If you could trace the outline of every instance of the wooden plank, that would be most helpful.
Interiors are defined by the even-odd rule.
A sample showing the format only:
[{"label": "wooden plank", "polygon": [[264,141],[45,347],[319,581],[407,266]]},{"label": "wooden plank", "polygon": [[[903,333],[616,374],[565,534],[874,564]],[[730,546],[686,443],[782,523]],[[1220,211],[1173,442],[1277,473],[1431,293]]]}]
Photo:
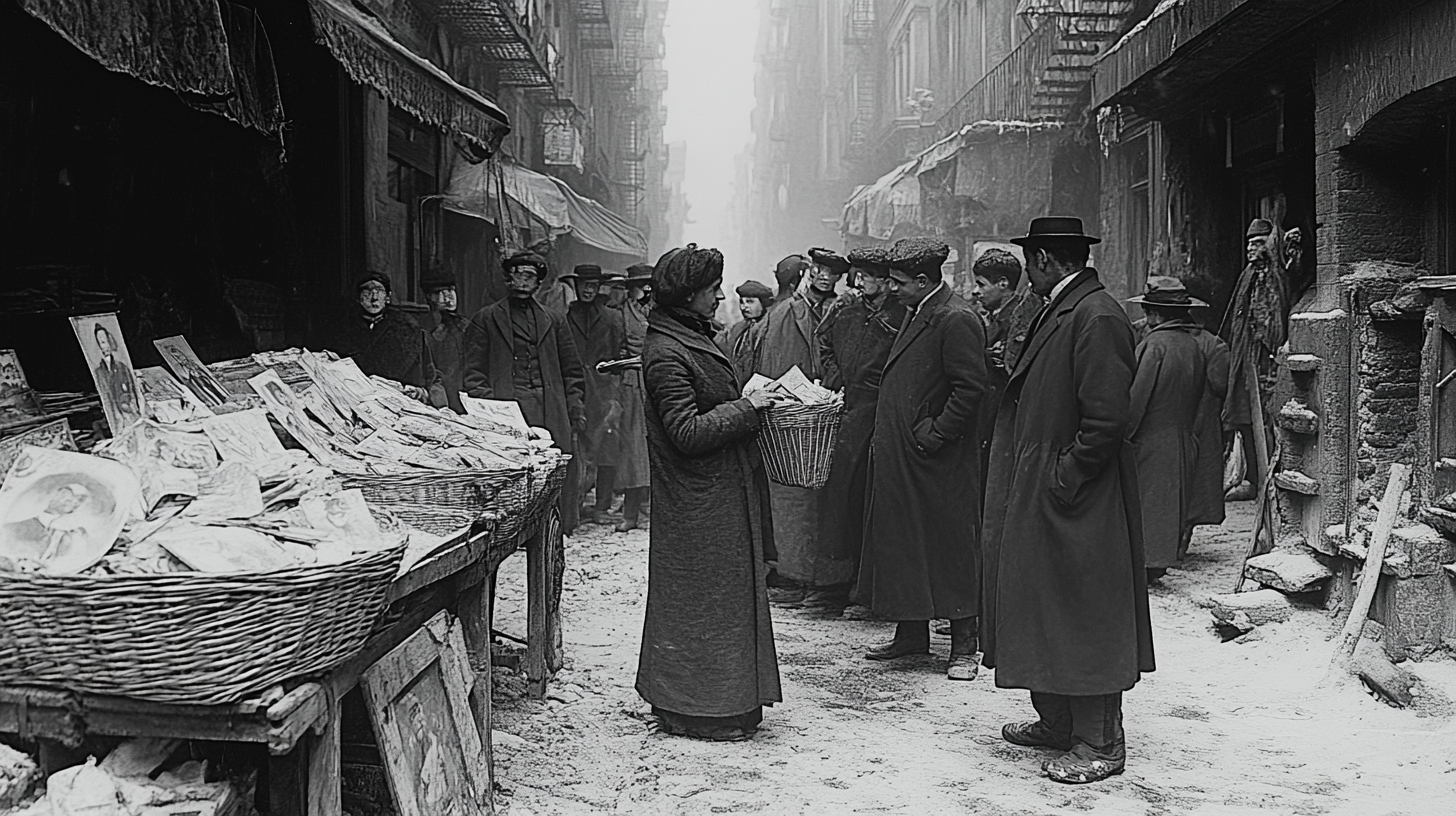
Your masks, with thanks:
[{"label": "wooden plank", "polygon": [[309,693],[288,711],[279,711],[284,715],[274,721],[271,716],[268,741],[270,754],[281,755],[292,751],[304,735],[310,731],[328,730],[331,707],[326,689],[316,683],[309,683],[299,688],[309,687]]},{"label": "wooden plank", "polygon": [[[342,706],[338,699],[325,699],[325,711],[321,721],[323,725],[320,733],[308,739],[307,775],[308,787],[307,816],[342,816],[341,765],[341,726]],[[327,698],[323,693],[318,696]]]},{"label": "wooden plank", "polygon": [[485,580],[463,590],[460,594],[456,612],[464,640],[465,650],[472,675],[470,684],[469,703],[482,751],[485,798],[488,813],[494,813],[494,802],[492,724],[492,656],[491,652],[493,599],[493,581]]},{"label": "wooden plank", "polygon": [[479,561],[489,549],[490,536],[488,531],[462,540],[459,546],[445,551],[416,566],[394,581],[387,593],[387,601],[392,603],[424,588],[444,580]]}]

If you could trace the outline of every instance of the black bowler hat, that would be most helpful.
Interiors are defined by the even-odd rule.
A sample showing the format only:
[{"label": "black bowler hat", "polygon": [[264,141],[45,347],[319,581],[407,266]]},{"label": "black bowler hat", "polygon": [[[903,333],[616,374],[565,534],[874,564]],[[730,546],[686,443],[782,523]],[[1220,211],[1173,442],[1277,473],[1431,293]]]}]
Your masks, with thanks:
[{"label": "black bowler hat", "polygon": [[653,272],[653,268],[650,264],[640,263],[631,266],[627,268],[625,281],[628,286],[638,286],[650,284],[652,280]]},{"label": "black bowler hat", "polygon": [[591,264],[580,264],[574,267],[572,273],[560,275],[559,280],[578,280],[586,282],[600,282],[606,280],[609,276],[604,274],[602,269],[599,265]]},{"label": "black bowler hat", "polygon": [[427,294],[441,290],[454,288],[458,285],[454,275],[441,267],[434,267],[427,271],[422,277],[419,284],[422,291]]},{"label": "black bowler hat", "polygon": [[1082,219],[1075,217],[1063,216],[1033,218],[1027,236],[1011,239],[1012,243],[1022,246],[1040,240],[1080,240],[1090,245],[1100,243],[1100,239],[1085,234]]}]

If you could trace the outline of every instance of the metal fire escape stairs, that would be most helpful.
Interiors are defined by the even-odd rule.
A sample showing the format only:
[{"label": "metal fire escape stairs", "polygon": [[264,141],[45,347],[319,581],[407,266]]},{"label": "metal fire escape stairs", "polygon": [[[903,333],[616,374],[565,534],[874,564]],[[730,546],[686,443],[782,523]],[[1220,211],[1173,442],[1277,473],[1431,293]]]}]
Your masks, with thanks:
[{"label": "metal fire escape stairs", "polygon": [[1038,26],[1056,26],[1057,32],[1053,46],[1035,80],[1030,107],[1033,119],[1045,121],[1065,121],[1073,114],[1091,79],[1094,62],[1102,51],[1120,37],[1137,5],[1136,0],[1021,0],[1016,13]]}]

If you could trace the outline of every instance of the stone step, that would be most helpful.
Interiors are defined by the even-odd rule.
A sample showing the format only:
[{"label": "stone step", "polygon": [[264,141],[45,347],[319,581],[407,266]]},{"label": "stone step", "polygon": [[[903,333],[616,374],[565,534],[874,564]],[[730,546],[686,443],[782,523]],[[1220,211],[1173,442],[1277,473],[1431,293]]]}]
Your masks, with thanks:
[{"label": "stone step", "polygon": [[1251,592],[1216,595],[1210,597],[1210,611],[1215,622],[1246,632],[1266,623],[1287,621],[1292,613],[1292,605],[1285,595],[1273,589],[1264,589]]},{"label": "stone step", "polygon": [[1276,418],[1278,426],[1293,433],[1308,435],[1314,435],[1318,433],[1319,425],[1319,416],[1302,401],[1295,399],[1290,399],[1280,410]]},{"label": "stone step", "polygon": [[1267,587],[1288,593],[1301,593],[1315,590],[1333,575],[1332,571],[1306,550],[1277,550],[1272,552],[1249,559],[1245,566],[1244,576]]},{"label": "stone step", "polygon": [[1322,365],[1323,361],[1321,357],[1313,354],[1289,354],[1285,360],[1285,365],[1290,371],[1297,372],[1312,372],[1318,370]]}]

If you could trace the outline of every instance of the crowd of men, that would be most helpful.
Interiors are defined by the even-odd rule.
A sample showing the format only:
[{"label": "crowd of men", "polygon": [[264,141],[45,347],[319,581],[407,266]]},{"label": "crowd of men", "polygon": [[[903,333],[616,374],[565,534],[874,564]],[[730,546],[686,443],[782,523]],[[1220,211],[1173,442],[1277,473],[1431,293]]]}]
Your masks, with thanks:
[{"label": "crowd of men", "polygon": [[[1088,264],[1093,238],[1075,217],[1036,218],[1019,244],[1022,256],[994,247],[978,255],[957,294],[943,271],[950,247],[922,237],[834,252],[820,247],[784,258],[773,271],[776,289],[752,280],[736,288],[741,320],[715,338],[743,385],[754,374],[776,379],[794,367],[845,397],[828,483],[819,490],[771,484],[770,507],[777,557],[769,576],[770,598],[780,604],[840,607],[846,615],[896,622],[893,638],[865,651],[872,661],[929,653],[932,623],[942,619],[950,641],[948,679],[972,680],[982,665],[995,667],[997,686],[1028,689],[1038,719],[1002,729],[1008,742],[1059,749],[1043,770],[1059,782],[1088,782],[1121,772],[1125,762],[1121,696],[1154,666],[1146,587],[1186,556],[1194,525],[1222,523],[1224,454],[1229,429],[1250,422],[1229,404],[1229,393],[1263,392],[1276,331],[1234,331],[1238,355],[1200,319],[1204,306],[1177,278],[1154,276],[1134,299],[1146,317],[1135,325]],[[428,325],[413,330],[388,306],[389,280],[373,275],[359,282],[359,316],[339,351],[353,354],[365,371],[398,380],[419,397],[461,411],[459,395],[517,402],[528,424],[548,429],[560,448],[575,454],[561,508],[565,530],[602,518],[623,494],[621,532],[637,527],[649,486],[640,371],[611,363],[640,355],[650,306],[652,267],[638,264],[620,274],[581,264],[542,294],[550,264],[538,254],[521,251],[503,261],[509,296],[468,318],[458,316],[453,279],[434,273],[422,281],[430,308]],[[1271,257],[1261,242],[1273,229],[1259,221],[1249,228],[1250,264],[1235,292],[1252,291],[1246,311],[1263,302],[1255,290],[1275,285],[1256,260]]]}]

